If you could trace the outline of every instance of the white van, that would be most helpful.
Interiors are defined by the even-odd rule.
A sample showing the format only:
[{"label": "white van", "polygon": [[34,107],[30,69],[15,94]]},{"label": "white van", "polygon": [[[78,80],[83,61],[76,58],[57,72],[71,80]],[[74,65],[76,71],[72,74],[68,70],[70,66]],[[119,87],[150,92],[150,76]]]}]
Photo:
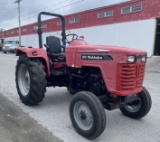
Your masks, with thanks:
[{"label": "white van", "polygon": [[11,52],[15,53],[17,48],[19,47],[19,41],[6,41],[2,49],[3,53]]}]

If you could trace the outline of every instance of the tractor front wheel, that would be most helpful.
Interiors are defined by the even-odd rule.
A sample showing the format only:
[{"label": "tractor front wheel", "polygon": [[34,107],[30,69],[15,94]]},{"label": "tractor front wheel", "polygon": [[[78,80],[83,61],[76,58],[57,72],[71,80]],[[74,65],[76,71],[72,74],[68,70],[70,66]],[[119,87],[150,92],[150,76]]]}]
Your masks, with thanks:
[{"label": "tractor front wheel", "polygon": [[70,105],[70,116],[73,126],[78,133],[88,139],[93,139],[97,137],[104,131],[106,124],[106,117],[104,109],[102,104],[100,101],[93,93],[85,91],[81,91],[81,92],[76,93],[73,98]]},{"label": "tractor front wheel", "polygon": [[139,97],[139,99],[130,103],[129,103],[124,106],[120,108],[121,112],[126,116],[136,119],[139,119],[145,116],[150,110],[152,103],[152,101],[149,93],[146,88],[142,87],[143,88],[142,92],[141,92],[137,94]]},{"label": "tractor front wheel", "polygon": [[46,91],[46,83],[47,85],[46,78],[46,74],[44,70],[44,67],[41,61],[37,59],[31,59],[25,56],[25,55],[21,55],[23,56],[20,56],[18,61],[17,62],[16,71],[15,76],[16,74],[16,87],[20,98],[25,105],[36,105],[42,101],[44,97],[44,95]]}]

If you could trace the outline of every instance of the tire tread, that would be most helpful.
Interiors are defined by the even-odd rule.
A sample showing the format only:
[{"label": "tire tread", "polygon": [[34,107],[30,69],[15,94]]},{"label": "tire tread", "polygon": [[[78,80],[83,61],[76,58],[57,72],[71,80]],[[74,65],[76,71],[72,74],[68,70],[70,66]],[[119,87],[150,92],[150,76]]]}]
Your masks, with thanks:
[{"label": "tire tread", "polygon": [[[18,93],[20,97],[20,98],[25,105],[36,105],[40,103],[43,100],[45,92],[46,92],[46,84],[47,86],[46,78],[46,74],[44,70],[44,67],[40,60],[36,59],[31,59],[27,57],[25,56],[27,55],[21,55],[17,61],[16,70],[16,86]],[[28,70],[29,70],[31,82],[30,90],[27,96],[25,98],[21,93],[18,84],[18,70],[21,64],[25,64],[26,65]]]}]

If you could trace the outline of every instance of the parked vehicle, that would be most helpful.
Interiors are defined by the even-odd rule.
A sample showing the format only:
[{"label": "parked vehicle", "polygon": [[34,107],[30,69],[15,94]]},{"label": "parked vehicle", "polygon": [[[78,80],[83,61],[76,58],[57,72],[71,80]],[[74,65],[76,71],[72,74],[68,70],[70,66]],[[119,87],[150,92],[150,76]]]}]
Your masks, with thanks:
[{"label": "parked vehicle", "polygon": [[0,39],[0,50],[2,50],[2,48],[4,45],[4,39]]},{"label": "parked vehicle", "polygon": [[15,41],[9,40],[11,41],[6,41],[2,49],[3,53],[11,52],[15,53],[17,48],[19,47],[19,41]]},{"label": "parked vehicle", "polygon": [[[19,96],[22,102],[26,105],[37,105],[43,100],[46,91],[46,87],[53,87],[57,86],[62,87],[66,87],[71,94],[74,94],[73,98],[70,104],[69,110],[71,121],[76,131],[81,135],[89,139],[93,139],[99,136],[104,130],[106,126],[106,115],[104,109],[111,110],[119,108],[122,113],[127,116],[135,119],[139,119],[145,116],[150,110],[152,102],[150,95],[146,88],[142,86],[143,82],[147,57],[147,53],[141,50],[112,46],[88,45],[83,39],[79,39],[77,34],[72,34],[66,35],[65,28],[65,20],[63,16],[58,14],[42,12],[38,16],[38,26],[39,48],[18,48],[16,54],[19,58],[17,62],[15,75],[16,77],[16,85]],[[62,39],[54,36],[50,36],[46,37],[46,45],[45,43],[46,50],[43,49],[42,40],[41,15],[47,15],[59,17],[62,21]],[[70,42],[68,37],[73,37]],[[67,42],[69,46],[65,46]],[[63,52],[60,48],[64,48]]]}]

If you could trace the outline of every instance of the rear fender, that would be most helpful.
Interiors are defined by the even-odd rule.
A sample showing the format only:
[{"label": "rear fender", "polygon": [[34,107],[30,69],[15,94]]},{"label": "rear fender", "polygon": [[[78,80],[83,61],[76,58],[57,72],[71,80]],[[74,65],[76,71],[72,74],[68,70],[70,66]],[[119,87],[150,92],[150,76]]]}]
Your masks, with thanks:
[{"label": "rear fender", "polygon": [[40,48],[26,48],[22,47],[24,48],[19,47],[18,49],[17,47],[16,56],[22,56],[20,55],[24,54],[29,58],[38,58],[43,60],[44,61],[45,69],[48,77],[49,76],[50,76],[49,62],[48,57],[45,50]]}]

